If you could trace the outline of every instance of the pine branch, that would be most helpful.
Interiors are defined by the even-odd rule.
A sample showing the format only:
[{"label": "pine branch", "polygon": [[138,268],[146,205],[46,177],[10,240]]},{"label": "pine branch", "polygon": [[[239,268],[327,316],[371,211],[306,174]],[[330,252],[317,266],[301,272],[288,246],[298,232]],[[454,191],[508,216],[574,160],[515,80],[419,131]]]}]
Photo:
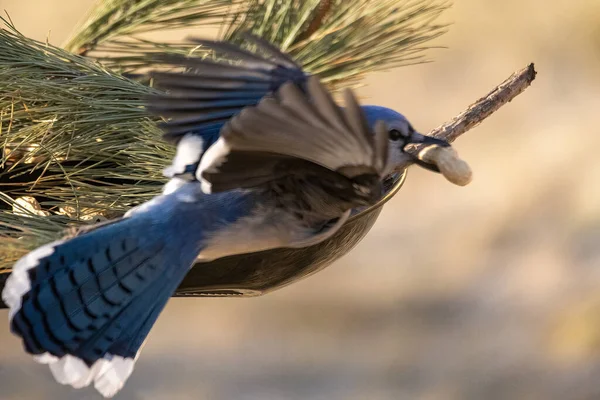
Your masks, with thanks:
[{"label": "pine branch", "polygon": [[[161,171],[173,154],[173,148],[161,140],[161,133],[143,109],[144,97],[156,91],[151,88],[113,73],[87,58],[74,55],[61,49],[29,39],[20,34],[5,21],[9,29],[0,30],[0,135],[2,142],[2,156],[0,164],[0,198],[10,209],[15,207],[15,199],[21,196],[33,196],[51,213],[50,217],[18,215],[8,210],[0,210],[0,269],[12,264],[19,252],[23,252],[37,243],[60,233],[68,224],[82,224],[88,214],[113,216],[156,195],[164,181]],[[74,210],[70,219],[58,214],[69,208]]]},{"label": "pine branch", "polygon": [[307,71],[317,75],[332,88],[356,87],[366,73],[408,65],[429,62],[425,57],[425,51],[432,48],[425,44],[447,32],[447,25],[436,22],[442,13],[450,7],[450,2],[442,0],[251,0],[249,8],[232,13],[229,25],[225,28],[224,39],[236,41],[241,33],[249,31],[267,39],[292,55]]},{"label": "pine branch", "polygon": [[[424,54],[431,48],[425,44],[446,32],[447,25],[436,22],[441,14],[451,6],[447,0],[264,0],[230,1],[227,8],[224,0],[185,0],[189,3],[202,3],[204,8],[214,4],[215,10],[210,16],[219,15],[223,20],[223,39],[235,41],[241,33],[250,31],[271,41],[290,53],[308,71],[319,75],[333,90],[350,86],[357,86],[366,73],[406,65],[428,62]],[[148,19],[135,19],[134,27],[125,29],[118,24],[114,29],[106,16],[126,12],[120,9],[127,0],[113,0],[102,4],[93,14],[76,40],[68,43],[67,49],[95,57],[105,65],[116,71],[134,74],[144,70],[153,65],[152,53],[157,51],[166,52],[200,52],[204,50],[184,41],[170,43],[145,40],[135,37],[137,33],[150,29],[160,29],[160,24],[154,23],[147,25]]]},{"label": "pine branch", "polygon": [[[499,85],[490,92],[472,104],[464,111],[449,121],[429,132],[428,135],[452,142],[465,133],[479,124],[507,103],[511,101],[531,85],[537,74],[533,63],[520,70],[515,72]],[[418,155],[427,147],[423,145],[417,145],[409,149],[413,154]],[[404,167],[411,166],[408,162]]]},{"label": "pine branch", "polygon": [[63,47],[69,51],[81,55],[85,55],[91,51],[95,50],[101,45],[109,46],[113,42],[151,31],[186,28],[219,24],[226,18],[230,7],[242,3],[238,0],[99,0],[87,16],[74,31]]}]

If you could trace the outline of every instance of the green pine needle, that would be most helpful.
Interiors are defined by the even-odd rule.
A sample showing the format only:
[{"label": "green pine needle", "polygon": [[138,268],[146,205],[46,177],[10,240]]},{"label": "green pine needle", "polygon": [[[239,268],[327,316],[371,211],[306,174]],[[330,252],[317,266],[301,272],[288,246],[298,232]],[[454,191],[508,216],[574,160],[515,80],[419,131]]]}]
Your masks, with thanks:
[{"label": "green pine needle", "polygon": [[98,0],[97,4],[93,7],[88,15],[74,31],[63,47],[68,51],[78,54],[85,54],[101,45],[110,45],[113,41],[152,31],[171,29],[187,28],[212,24],[220,24],[227,17],[230,7],[241,3],[241,0]]},{"label": "green pine needle", "polygon": [[[131,207],[158,194],[165,179],[160,172],[174,154],[173,147],[160,140],[161,132],[144,111],[144,97],[155,91],[151,88],[113,73],[91,60],[22,36],[5,20],[8,29],[0,30],[0,134],[4,150],[0,165],[1,199],[12,207],[14,198],[25,195],[43,199],[42,206],[54,214],[59,212],[60,207],[70,206],[77,210],[92,209],[110,216],[121,214]],[[8,267],[15,259],[5,247],[18,248],[38,241],[41,236],[45,239],[58,236],[69,221],[63,216],[57,219],[36,216],[24,217],[16,215],[8,210],[0,210],[0,226],[11,229],[0,229],[0,269]]]},{"label": "green pine needle", "polygon": [[[225,32],[225,38],[234,40],[242,32],[251,31],[267,39],[292,55],[307,71],[320,76],[322,80],[336,87],[356,86],[366,73],[400,66],[427,62],[425,51],[429,49],[425,44],[447,31],[447,24],[437,23],[438,17],[450,6],[450,2],[437,0],[281,0],[251,0],[249,10],[241,10],[235,13]],[[317,24],[312,23],[320,16],[325,2],[329,9]],[[310,26],[317,28],[306,37],[306,31]]]},{"label": "green pine needle", "polygon": [[[424,53],[431,48],[425,44],[447,32],[447,24],[437,22],[441,14],[451,6],[448,0],[293,0],[193,1],[189,3],[201,3],[204,8],[215,3],[211,16],[222,17],[222,38],[235,41],[243,32],[252,32],[278,45],[293,56],[307,71],[319,75],[332,89],[357,86],[366,73],[401,66],[429,62]],[[162,43],[141,39],[135,35],[150,28],[136,20],[133,29],[118,29],[109,36],[92,35],[85,29],[76,36],[82,39],[75,46],[69,43],[67,49],[75,50],[79,48],[96,50],[89,54],[114,70],[129,73],[144,71],[153,65],[152,57],[147,55],[157,51],[185,53],[203,51],[188,42]],[[112,0],[93,12],[92,22],[105,13],[104,8],[113,3],[129,3],[128,0]],[[158,23],[151,25],[151,29],[169,28]],[[312,32],[308,36],[306,31],[313,28]],[[181,27],[190,27],[182,22]]]}]

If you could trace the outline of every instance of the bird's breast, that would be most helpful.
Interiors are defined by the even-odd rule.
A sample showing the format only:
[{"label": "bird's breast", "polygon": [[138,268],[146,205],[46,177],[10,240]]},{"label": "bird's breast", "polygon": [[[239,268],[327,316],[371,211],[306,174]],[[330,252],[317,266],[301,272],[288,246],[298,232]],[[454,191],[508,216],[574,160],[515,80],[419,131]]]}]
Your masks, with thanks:
[{"label": "bird's breast", "polygon": [[213,232],[206,238],[203,249],[197,258],[207,261],[231,255],[250,253],[283,247],[292,247],[296,243],[303,241],[314,234],[314,230],[308,227],[292,214],[280,208],[270,207],[259,203],[247,216],[243,216],[233,223],[224,226],[220,229]]}]

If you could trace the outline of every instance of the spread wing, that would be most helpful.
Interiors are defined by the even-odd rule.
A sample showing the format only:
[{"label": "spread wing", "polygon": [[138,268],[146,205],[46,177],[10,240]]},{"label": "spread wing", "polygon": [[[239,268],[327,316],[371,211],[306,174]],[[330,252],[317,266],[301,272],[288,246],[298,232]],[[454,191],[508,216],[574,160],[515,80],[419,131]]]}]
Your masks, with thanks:
[{"label": "spread wing", "polygon": [[381,178],[386,162],[388,137],[384,124],[378,124],[374,134],[370,129],[362,110],[350,89],[345,92],[345,108],[340,108],[317,78],[313,76],[307,79],[306,92],[291,82],[284,83],[274,96],[265,97],[257,106],[246,107],[222,128],[219,140],[203,155],[196,176],[202,181],[204,190],[212,192],[277,184],[294,176],[294,184],[312,189],[319,188],[321,192],[336,197],[340,196],[352,203],[361,204],[378,198],[381,193]]},{"label": "spread wing", "polygon": [[147,110],[166,119],[162,126],[167,140],[178,143],[178,153],[172,169],[177,172],[196,169],[196,177],[202,181],[204,189],[215,192],[241,188],[277,186],[285,182],[287,191],[309,186],[325,196],[343,197],[347,204],[362,204],[380,196],[380,176],[387,154],[387,134],[383,126],[373,135],[356,100],[350,91],[346,93],[346,109],[340,109],[316,77],[309,77],[291,58],[264,40],[251,35],[245,35],[248,51],[232,43],[192,39],[197,44],[214,50],[216,58],[189,57],[177,54],[165,54],[157,57],[159,63],[185,68],[183,72],[156,72],[152,74],[155,85],[166,93],[148,98]]},{"label": "spread wing", "polygon": [[179,54],[164,54],[154,57],[158,63],[185,68],[185,72],[155,72],[151,74],[155,86],[165,91],[163,95],[154,95],[149,98],[147,108],[150,112],[168,120],[162,126],[166,140],[176,143],[187,134],[199,135],[208,146],[216,140],[223,125],[233,116],[239,113],[244,107],[256,105],[264,96],[277,90],[283,83],[291,81],[301,85],[306,81],[306,75],[302,70],[291,58],[269,43],[258,37],[248,34],[244,36],[245,44],[250,45],[251,50],[246,50],[232,43],[197,39],[189,39],[194,43],[214,51],[216,58],[189,57]]}]

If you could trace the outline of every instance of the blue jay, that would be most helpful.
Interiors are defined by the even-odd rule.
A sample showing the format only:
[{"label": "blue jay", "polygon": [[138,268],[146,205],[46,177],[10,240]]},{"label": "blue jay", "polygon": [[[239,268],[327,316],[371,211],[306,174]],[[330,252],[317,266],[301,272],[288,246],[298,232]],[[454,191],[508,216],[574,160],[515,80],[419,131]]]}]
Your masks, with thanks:
[{"label": "blue jay", "polygon": [[345,92],[345,107],[339,107],[317,77],[305,73],[292,59],[267,42],[253,36],[244,37],[252,51],[227,42],[196,40],[197,44],[213,49],[218,58],[196,58],[173,54],[159,56],[157,62],[185,69],[153,73],[154,84],[165,91],[148,99],[148,111],[164,118],[165,139],[177,145],[176,156],[164,173],[170,179],[159,196],[129,211],[125,217],[83,230],[80,234],[44,245],[24,256],[16,263],[1,295],[9,310],[10,327],[37,362],[48,364],[57,382],[79,388],[92,384],[105,397],[116,395],[130,375],[146,337],[173,292],[196,260],[209,261],[222,257],[282,247],[298,248],[321,242],[336,232],[353,210],[373,204],[382,196],[382,181],[409,160],[437,172],[437,167],[408,154],[405,147],[416,142],[448,147],[447,142],[419,134],[401,114],[381,106],[360,106],[350,89]]}]

